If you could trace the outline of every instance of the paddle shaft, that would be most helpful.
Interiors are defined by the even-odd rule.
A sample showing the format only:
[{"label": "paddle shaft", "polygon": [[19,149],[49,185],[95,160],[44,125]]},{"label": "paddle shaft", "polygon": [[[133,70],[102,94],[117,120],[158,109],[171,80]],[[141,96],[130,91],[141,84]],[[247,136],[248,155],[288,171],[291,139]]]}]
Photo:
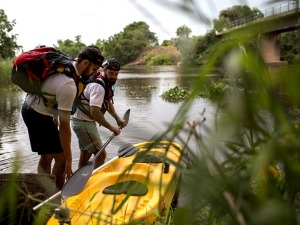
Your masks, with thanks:
[{"label": "paddle shaft", "polygon": [[[93,164],[93,166],[96,160],[101,154],[102,152],[105,148],[116,135],[117,134],[113,133],[103,146],[101,148],[98,152],[92,159],[91,161]],[[121,125],[120,128],[121,130]]]},{"label": "paddle shaft", "polygon": [[51,201],[60,196],[61,192],[60,190],[59,192],[58,192],[42,202],[37,205],[33,207],[34,212],[35,211],[41,207],[45,204]]}]

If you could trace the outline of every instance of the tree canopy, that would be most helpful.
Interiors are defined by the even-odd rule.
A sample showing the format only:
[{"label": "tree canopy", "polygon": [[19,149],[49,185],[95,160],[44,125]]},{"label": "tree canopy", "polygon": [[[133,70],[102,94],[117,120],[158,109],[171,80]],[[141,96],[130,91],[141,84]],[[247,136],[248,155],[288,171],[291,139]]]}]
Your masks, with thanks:
[{"label": "tree canopy", "polygon": [[192,31],[190,28],[185,25],[181,25],[183,26],[178,27],[176,31],[176,34],[179,39],[184,38],[188,38]]},{"label": "tree canopy", "polygon": [[82,36],[78,35],[76,36],[75,37],[75,42],[69,39],[63,40],[59,40],[57,41],[58,45],[59,46],[55,46],[56,48],[74,58],[78,56],[78,55],[81,51],[86,45],[81,41],[81,37]]},{"label": "tree canopy", "polygon": [[[134,22],[125,27],[123,31],[112,36],[107,39],[109,40],[102,40],[98,39],[95,44],[100,48],[105,58],[116,57],[123,65],[137,58],[138,54],[146,47],[154,45],[158,45],[158,41],[154,33],[149,30],[149,26],[144,22]],[[76,57],[85,45],[81,40],[81,36],[79,35],[75,37],[75,42],[69,39],[65,40],[58,40],[58,45],[55,47],[69,55],[73,57]]]},{"label": "tree canopy", "polygon": [[254,15],[261,17],[263,17],[263,14],[259,9],[255,8],[251,9],[249,6],[243,5],[235,5],[235,6],[228,8],[224,10],[220,11],[218,19],[213,20],[214,28],[216,30],[222,30],[222,29],[225,25],[237,20],[246,18],[250,17]]},{"label": "tree canopy", "polygon": [[17,35],[11,33],[12,30],[16,23],[14,19],[12,22],[8,21],[7,15],[5,14],[4,10],[0,9],[0,60],[1,58],[4,59],[14,57],[17,50],[21,48],[21,46],[18,46],[17,43]]},{"label": "tree canopy", "polygon": [[283,33],[281,39],[280,49],[281,55],[282,55],[281,60],[285,60],[292,64],[300,62],[300,44],[299,46],[300,40],[300,32],[299,30],[295,30],[295,31]]},{"label": "tree canopy", "polygon": [[97,45],[103,50],[103,54],[108,58],[113,57],[117,58],[123,65],[137,58],[139,54],[144,48],[149,46],[158,45],[158,40],[155,34],[149,30],[149,26],[145,22],[142,21],[138,22],[134,22],[125,27],[122,32],[116,34],[108,39],[103,41],[99,40],[97,41]]},{"label": "tree canopy", "polygon": [[257,13],[262,14],[258,9],[254,8],[252,9],[245,5],[241,6],[237,5],[224,10],[222,10],[219,14],[219,15],[218,19],[212,20],[214,25],[211,31],[209,31],[204,35],[197,38],[192,48],[193,55],[194,61],[198,64],[204,64],[209,57],[214,48],[215,44],[220,40],[216,37],[215,32],[216,30],[220,30],[225,25],[236,20],[246,18]]}]

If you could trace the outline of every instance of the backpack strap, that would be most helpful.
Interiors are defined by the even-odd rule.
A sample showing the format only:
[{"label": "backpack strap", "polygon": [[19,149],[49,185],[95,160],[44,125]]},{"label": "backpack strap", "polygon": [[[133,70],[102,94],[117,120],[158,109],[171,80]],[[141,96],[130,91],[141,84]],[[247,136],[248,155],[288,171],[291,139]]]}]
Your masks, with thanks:
[{"label": "backpack strap", "polygon": [[[105,92],[105,94],[103,102],[101,109],[101,111],[103,114],[104,115],[107,110],[107,107],[106,102],[108,99],[112,99],[113,93],[113,91],[110,85],[109,86],[107,81],[106,83],[105,80],[103,76],[96,75],[92,77],[91,76],[90,80],[85,83],[86,86],[89,83],[96,83],[100,85],[104,88]],[[88,104],[86,104],[82,101],[84,100],[88,102],[90,101],[85,97],[83,92],[82,92],[77,96],[79,97],[76,97],[74,105],[81,111],[88,116],[91,117],[90,113],[87,109],[86,111],[86,107],[88,107]]]},{"label": "backpack strap", "polygon": [[101,76],[96,77],[101,79],[96,79],[92,82],[94,82],[101,85],[105,90],[105,94],[103,102],[101,109],[101,111],[104,115],[107,110],[108,106],[107,105],[107,101],[112,100],[113,103],[113,98],[114,92],[111,85],[109,83],[106,77],[105,77],[101,75]]},{"label": "backpack strap", "polygon": [[[67,76],[73,79],[76,85],[77,90],[76,91],[76,96],[74,102],[75,102],[77,97],[82,94],[83,91],[85,87],[84,82],[83,82],[81,77],[77,75],[77,74],[73,65],[72,66],[72,62],[71,62],[67,65],[62,65],[58,67],[54,70],[52,71],[48,71],[48,72],[53,74],[56,73],[62,73]],[[47,93],[48,92],[40,92],[39,95],[41,95],[45,105],[47,106],[47,105],[51,107],[49,108],[54,108],[58,106],[56,105],[54,105],[51,100],[50,100],[45,96],[55,96],[55,95]]]},{"label": "backpack strap", "polygon": [[78,109],[88,116],[91,117],[90,113],[85,107],[85,106],[88,107],[89,105],[90,104],[83,103],[83,99],[84,100],[88,102],[90,101],[85,97],[83,91],[80,95],[75,98],[73,105],[72,114],[74,114],[77,109]]},{"label": "backpack strap", "polygon": [[[99,81],[103,81],[101,82],[105,85],[104,89],[105,87],[105,98],[106,100],[111,99],[113,101],[114,92],[113,87],[113,86],[109,84],[108,79],[101,74],[100,74],[96,77],[101,79],[99,80],[100,79],[95,79],[92,81],[98,83]],[[102,85],[101,83],[100,85]]]},{"label": "backpack strap", "polygon": [[[76,85],[77,89],[76,96],[78,97],[83,91],[85,87],[86,83],[82,77],[77,75],[77,74],[73,65],[71,61],[68,65],[63,67],[61,73],[62,73],[71,78],[73,78],[74,81]],[[56,72],[60,72],[58,67],[58,70],[57,68]]]},{"label": "backpack strap", "polygon": [[105,94],[104,98],[106,98],[107,92],[107,86],[106,86],[104,81],[101,79],[102,80],[96,79],[95,80],[91,81],[100,85],[104,88],[105,92]]}]

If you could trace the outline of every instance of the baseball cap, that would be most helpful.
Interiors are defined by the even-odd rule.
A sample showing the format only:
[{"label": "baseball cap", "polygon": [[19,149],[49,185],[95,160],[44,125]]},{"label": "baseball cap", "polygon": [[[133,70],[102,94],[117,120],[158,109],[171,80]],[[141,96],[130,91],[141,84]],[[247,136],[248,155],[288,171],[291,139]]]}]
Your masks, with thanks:
[{"label": "baseball cap", "polygon": [[120,69],[120,63],[117,59],[113,58],[109,58],[109,59],[103,62],[102,67],[105,68],[109,69],[110,70],[119,71]]},{"label": "baseball cap", "polygon": [[101,53],[101,51],[98,47],[94,45],[90,45],[90,46],[85,47],[81,53],[80,53],[78,57],[83,60],[86,59],[88,59],[90,62],[95,64],[101,67],[104,60],[104,58]]}]

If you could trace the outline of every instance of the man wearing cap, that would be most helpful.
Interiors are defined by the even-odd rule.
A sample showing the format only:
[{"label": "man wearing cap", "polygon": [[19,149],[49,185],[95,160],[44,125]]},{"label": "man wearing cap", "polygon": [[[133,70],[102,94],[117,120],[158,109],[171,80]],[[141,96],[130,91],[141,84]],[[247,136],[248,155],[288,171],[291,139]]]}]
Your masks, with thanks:
[{"label": "man wearing cap", "polygon": [[[63,187],[66,178],[70,177],[72,173],[71,133],[70,122],[70,118],[72,107],[77,91],[77,87],[75,80],[81,76],[84,80],[96,72],[102,65],[104,59],[99,48],[95,46],[86,46],[69,68],[75,76],[74,79],[64,73],[57,73],[50,76],[43,81],[41,90],[48,95],[41,96],[30,94],[27,95],[22,107],[22,117],[27,127],[31,146],[33,152],[37,152],[40,157],[37,169],[38,173],[52,174],[56,176],[56,185],[59,190]],[[55,164],[51,167],[53,159]]]},{"label": "man wearing cap", "polygon": [[[117,135],[120,135],[120,128],[112,125],[105,119],[104,114],[107,111],[115,118],[117,125],[123,127],[125,124],[125,120],[119,117],[113,105],[113,96],[114,94],[113,87],[117,80],[120,68],[120,62],[114,58],[110,58],[102,64],[103,70],[103,75],[100,73],[95,74],[92,81],[86,86],[81,96],[81,103],[72,117],[71,122],[72,129],[77,134],[80,151],[80,157],[78,167],[79,168],[85,165],[93,154],[97,154],[101,148],[103,144],[97,129],[96,123],[106,128]],[[95,169],[104,163],[106,156],[106,152],[104,148],[102,152],[95,162]]]}]

